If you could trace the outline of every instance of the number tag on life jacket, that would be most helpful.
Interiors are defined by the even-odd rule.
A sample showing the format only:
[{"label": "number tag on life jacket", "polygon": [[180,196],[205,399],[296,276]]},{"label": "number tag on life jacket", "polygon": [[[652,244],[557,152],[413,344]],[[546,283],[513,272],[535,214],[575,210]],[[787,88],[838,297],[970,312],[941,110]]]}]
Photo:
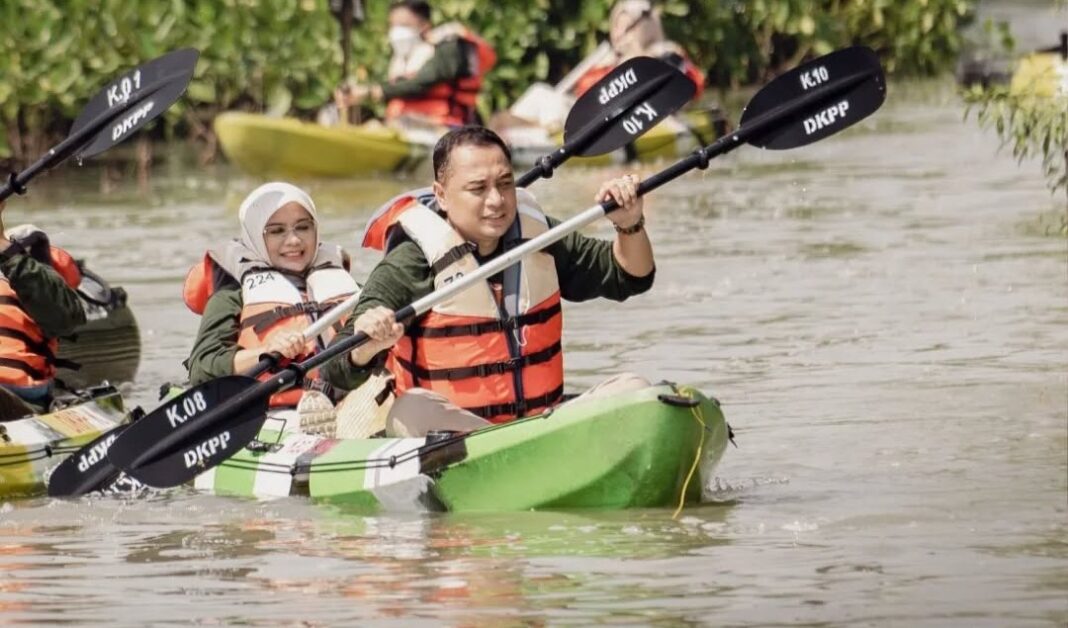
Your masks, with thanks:
[{"label": "number tag on life jacket", "polygon": [[242,296],[245,306],[258,303],[298,303],[303,301],[301,294],[291,282],[279,273],[268,271],[247,273],[242,280]]}]

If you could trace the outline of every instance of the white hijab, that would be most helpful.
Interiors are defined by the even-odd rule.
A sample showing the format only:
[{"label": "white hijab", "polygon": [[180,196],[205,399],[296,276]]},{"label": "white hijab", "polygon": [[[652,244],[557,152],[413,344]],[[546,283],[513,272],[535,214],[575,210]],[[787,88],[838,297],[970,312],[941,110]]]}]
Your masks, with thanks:
[{"label": "white hijab", "polygon": [[[270,220],[279,209],[290,202],[295,202],[302,206],[318,225],[317,212],[313,201],[305,191],[291,184],[283,182],[270,182],[260,186],[248,194],[239,208],[239,219],[241,226],[241,238],[230,241],[222,250],[209,251],[212,257],[233,276],[239,279],[249,270],[271,266],[263,231]],[[341,264],[340,246],[324,246],[319,239],[317,228],[315,245],[316,255],[312,262],[312,267],[326,263]]]},{"label": "white hijab", "polygon": [[[282,207],[291,202],[296,202],[308,212],[314,222],[318,223],[315,205],[309,195],[301,189],[291,184],[283,182],[270,182],[260,186],[247,195],[239,208],[239,219],[241,226],[241,242],[251,251],[255,253],[254,261],[270,263],[268,252],[263,233],[264,229],[274,214]],[[316,250],[319,245],[318,230],[316,230]]]}]

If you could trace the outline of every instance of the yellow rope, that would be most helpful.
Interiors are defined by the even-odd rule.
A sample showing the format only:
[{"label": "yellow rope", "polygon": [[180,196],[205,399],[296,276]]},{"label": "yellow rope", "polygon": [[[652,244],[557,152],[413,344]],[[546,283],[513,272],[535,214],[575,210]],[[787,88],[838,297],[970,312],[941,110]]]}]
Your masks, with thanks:
[{"label": "yellow rope", "polygon": [[[684,506],[688,487],[692,479],[702,457],[703,445],[705,440],[706,426],[701,410],[701,406],[697,405],[691,409],[692,414],[701,426],[701,436],[695,459],[685,480],[680,494],[678,506],[672,516],[672,520],[677,519]],[[695,398],[692,388],[684,391],[679,390],[683,395],[691,398]]]}]

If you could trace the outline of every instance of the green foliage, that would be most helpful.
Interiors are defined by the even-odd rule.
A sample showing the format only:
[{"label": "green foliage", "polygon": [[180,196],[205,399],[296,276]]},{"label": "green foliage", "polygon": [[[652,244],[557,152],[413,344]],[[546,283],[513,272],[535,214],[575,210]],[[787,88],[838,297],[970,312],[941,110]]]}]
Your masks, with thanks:
[{"label": "green foliage", "polygon": [[165,114],[172,125],[192,106],[205,115],[235,106],[264,107],[273,99],[291,98],[297,107],[310,108],[322,102],[340,76],[340,50],[336,42],[338,26],[318,0],[158,0],[143,3],[124,0],[6,0],[0,4],[0,123],[7,130],[8,150],[18,156],[39,151],[41,142],[29,138],[62,135],[85,102],[118,72],[175,48],[192,46],[202,50],[196,73],[185,98]]},{"label": "green foliage", "polygon": [[961,41],[957,26],[973,17],[975,2],[968,0],[725,0],[694,2],[687,0],[666,0],[664,4],[664,24],[669,36],[685,44],[699,65],[708,69],[711,80],[723,86],[763,79],[808,57],[853,44],[864,44],[877,51],[889,73],[928,74],[949,68],[955,60]]},{"label": "green foliage", "polygon": [[1012,146],[1013,155],[1019,160],[1041,155],[1043,171],[1049,188],[1055,193],[1062,189],[1068,195],[1068,96],[1063,95],[1050,98],[1039,98],[1029,94],[1013,92],[1006,85],[985,89],[975,86],[964,92],[964,97],[969,106],[969,112],[976,110],[979,123],[985,128],[994,127],[1002,142]]},{"label": "green foliage", "polygon": [[[853,44],[866,44],[879,52],[888,71],[905,74],[930,74],[952,67],[962,42],[956,27],[973,16],[975,0],[700,0],[663,0],[659,3],[666,34],[685,48],[698,66],[707,70],[710,83],[726,87],[763,80],[808,57]],[[500,59],[489,81],[489,109],[505,108],[531,82],[558,79],[606,37],[611,0],[499,0],[492,2],[469,0],[440,0],[434,2],[439,20],[461,20],[496,46]],[[371,0],[371,5],[387,5],[386,0]]]},{"label": "green foliage", "polygon": [[[307,114],[328,100],[342,73],[338,23],[329,12],[327,0],[156,0],[147,3],[122,0],[4,0],[0,5],[0,122],[6,131],[0,141],[0,159],[10,152],[21,158],[46,139],[62,135],[82,104],[117,72],[175,48],[194,45],[203,53],[187,97],[167,113],[168,130],[180,122],[195,131],[218,111],[232,108],[289,110]],[[949,67],[960,45],[956,26],[971,15],[973,0],[662,0],[664,23],[669,36],[687,48],[698,65],[707,69],[712,83],[727,86],[760,80],[809,56],[857,42],[878,49],[889,71],[925,74]],[[482,105],[485,113],[508,105],[533,81],[558,79],[606,36],[608,14],[613,0],[435,0],[435,21],[463,21],[497,47],[499,62],[489,79]],[[389,0],[366,0],[366,21],[353,29],[353,66],[356,77],[384,77],[389,55],[385,34]]]}]

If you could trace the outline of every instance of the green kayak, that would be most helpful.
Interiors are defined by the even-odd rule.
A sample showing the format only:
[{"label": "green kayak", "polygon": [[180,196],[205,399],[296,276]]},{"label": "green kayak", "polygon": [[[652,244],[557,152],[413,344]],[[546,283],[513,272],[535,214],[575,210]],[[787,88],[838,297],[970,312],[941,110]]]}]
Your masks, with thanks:
[{"label": "green kayak", "polygon": [[623,395],[570,402],[546,414],[486,428],[466,435],[441,434],[425,438],[333,439],[287,431],[281,421],[269,419],[255,442],[225,463],[198,476],[196,488],[222,494],[263,497],[302,495],[323,500],[389,510],[510,511],[537,509],[661,507],[696,501],[724,451],[730,431],[716,401],[693,389],[664,384]]}]

